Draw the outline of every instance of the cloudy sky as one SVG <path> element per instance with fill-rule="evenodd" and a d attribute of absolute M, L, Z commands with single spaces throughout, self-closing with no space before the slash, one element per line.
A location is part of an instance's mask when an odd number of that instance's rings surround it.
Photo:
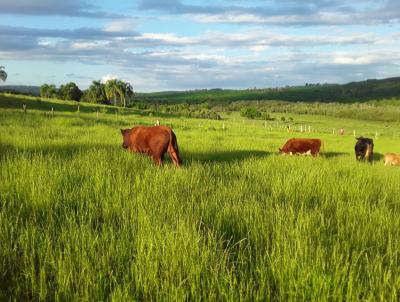
<path fill-rule="evenodd" d="M 72 0 L 0 0 L 0 66 L 4 66 L 8 74 L 7 84 L 40 85 L 44 83 L 60 84 L 71 81 L 85 89 L 93 79 L 105 79 L 116 77 L 131 82 L 135 91 L 179 90 L 205 88 L 229 88 L 270 87 L 320 82 L 342 83 L 367 79 L 400 76 L 400 0 L 361 0 L 357 1 L 333 0 L 229 0 L 223 1 L 163 0 L 104 0 L 94 1 Z"/>

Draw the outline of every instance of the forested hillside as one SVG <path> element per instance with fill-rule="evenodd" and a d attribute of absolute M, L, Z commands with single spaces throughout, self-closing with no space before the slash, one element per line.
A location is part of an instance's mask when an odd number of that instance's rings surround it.
<path fill-rule="evenodd" d="M 341 85 L 337 84 L 307 84 L 303 86 L 290 86 L 279 88 L 251 89 L 245 90 L 213 89 L 209 89 L 186 91 L 175 91 L 148 93 L 136 93 L 136 100 L 146 102 L 148 101 L 160 103 L 179 103 L 183 102 L 192 103 L 201 103 L 205 102 L 212 103 L 228 103 L 236 101 L 250 100 L 281 100 L 295 102 L 299 101 L 306 102 L 343 102 L 366 101 L 374 99 L 380 99 L 396 97 L 400 97 L 400 77 L 377 80 L 369 80 L 358 82 L 353 82 Z"/>

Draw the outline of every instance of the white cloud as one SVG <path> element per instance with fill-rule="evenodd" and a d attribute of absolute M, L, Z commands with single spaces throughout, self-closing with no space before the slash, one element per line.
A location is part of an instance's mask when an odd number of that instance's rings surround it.
<path fill-rule="evenodd" d="M 116 79 L 120 78 L 116 75 L 111 74 L 107 74 L 101 77 L 101 82 L 104 83 L 105 83 L 110 80 Z"/>
<path fill-rule="evenodd" d="M 352 65 L 362 65 L 371 64 L 379 62 L 380 58 L 375 54 L 369 54 L 357 55 L 351 54 L 353 55 L 338 55 L 333 57 L 333 61 L 335 64 Z"/>
<path fill-rule="evenodd" d="M 108 23 L 106 25 L 103 30 L 106 32 L 119 33 L 129 32 L 132 31 L 133 33 L 133 30 L 136 26 L 136 21 L 132 19 L 124 19 L 120 20 L 115 20 Z"/>
<path fill-rule="evenodd" d="M 93 50 L 97 49 L 101 47 L 105 47 L 109 42 L 105 41 L 95 41 L 91 42 L 87 41 L 89 42 L 75 42 L 71 43 L 71 48 L 74 49 L 89 50 Z"/>
<path fill-rule="evenodd" d="M 267 46 L 263 45 L 253 45 L 255 46 L 250 46 L 249 49 L 254 52 L 261 52 L 265 50 L 266 48 L 267 50 Z"/>
<path fill-rule="evenodd" d="M 197 40 L 189 37 L 180 37 L 175 34 L 171 33 L 143 33 L 143 34 L 139 36 L 134 38 L 135 41 L 139 41 L 158 42 L 165 44 L 173 44 L 188 45 L 195 44 Z"/>

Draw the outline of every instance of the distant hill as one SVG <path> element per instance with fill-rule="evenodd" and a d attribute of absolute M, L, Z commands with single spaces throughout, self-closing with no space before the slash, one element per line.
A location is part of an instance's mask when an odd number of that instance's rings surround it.
<path fill-rule="evenodd" d="M 35 96 L 39 96 L 40 92 L 40 87 L 38 86 L 34 86 L 14 85 L 0 85 L 0 92 L 6 92 L 20 94 L 31 95 Z"/>
<path fill-rule="evenodd" d="M 167 91 L 147 93 L 135 93 L 135 100 L 141 102 L 164 103 L 174 104 L 175 103 L 191 103 L 196 104 L 206 102 L 212 104 L 223 104 L 238 101 L 279 100 L 294 102 L 339 102 L 346 103 L 393 98 L 400 98 L 400 77 L 394 77 L 383 79 L 373 79 L 357 82 L 352 82 L 345 84 L 306 84 L 303 86 L 291 86 L 271 88 L 238 90 L 217 88 L 185 91 Z M 23 94 L 37 96 L 40 94 L 40 86 L 8 85 L 0 85 L 0 92 L 6 92 Z"/>
<path fill-rule="evenodd" d="M 277 88 L 253 89 L 242 90 L 220 89 L 209 89 L 185 91 L 174 91 L 147 93 L 136 93 L 136 99 L 145 102 L 168 103 L 180 103 L 184 102 L 191 103 L 201 103 L 205 102 L 212 103 L 228 103 L 238 101 L 277 100 L 296 102 L 298 101 L 305 102 L 345 102 L 343 103 L 366 101 L 376 99 L 400 98 L 400 77 L 383 79 L 370 79 L 365 81 L 346 83 L 348 84 L 307 84 L 303 86 L 289 86 Z"/>

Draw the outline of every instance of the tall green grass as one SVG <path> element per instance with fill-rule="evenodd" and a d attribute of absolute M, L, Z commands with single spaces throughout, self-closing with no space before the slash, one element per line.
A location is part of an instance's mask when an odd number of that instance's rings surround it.
<path fill-rule="evenodd" d="M 162 168 L 155 167 L 149 158 L 127 153 L 122 149 L 119 129 L 141 123 L 151 124 L 154 119 L 131 112 L 116 119 L 114 115 L 104 113 L 98 121 L 92 112 L 82 112 L 79 117 L 73 112 L 65 112 L 50 119 L 39 110 L 23 114 L 20 109 L 1 109 L 0 117 L 0 300 L 115 301 L 144 300 L 345 301 L 398 301 L 400 294 L 400 169 L 383 167 L 380 157 L 386 151 L 400 151 L 400 143 L 395 136 L 383 136 L 375 141 L 376 158 L 372 165 L 355 162 L 353 153 L 354 139 L 351 135 L 343 136 L 315 133 L 289 133 L 282 131 L 272 131 L 261 124 L 244 123 L 240 120 L 225 120 L 225 131 L 221 127 L 222 122 L 175 118 L 161 121 L 173 125 L 184 162 L 183 168 L 175 169 L 169 160 Z M 275 151 L 291 136 L 322 137 L 326 146 L 326 154 L 318 158 L 279 156 Z M 358 126 L 361 133 L 370 131 L 367 125 L 350 120 L 340 120 L 343 125 Z M 329 129 L 338 120 L 315 117 L 314 122 Z"/>

